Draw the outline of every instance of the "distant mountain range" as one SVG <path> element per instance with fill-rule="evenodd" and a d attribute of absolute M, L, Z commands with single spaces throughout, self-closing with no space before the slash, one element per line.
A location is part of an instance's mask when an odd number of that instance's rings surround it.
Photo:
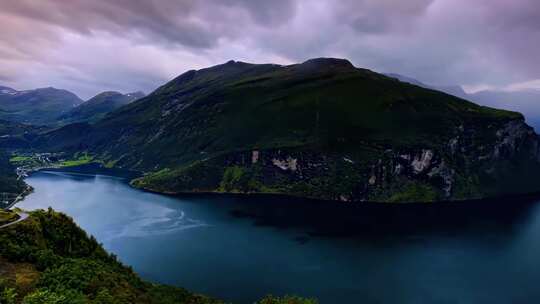
<path fill-rule="evenodd" d="M 426 88 L 438 90 L 446 93 L 487 106 L 511 110 L 523 113 L 528 123 L 534 127 L 538 133 L 540 130 L 540 90 L 531 90 L 507 91 L 485 90 L 469 94 L 464 91 L 461 86 L 456 85 L 448 86 L 444 86 L 428 85 L 410 77 L 392 73 L 388 73 L 387 76 L 395 78 L 399 80 Z"/>
<path fill-rule="evenodd" d="M 122 94 L 118 92 L 110 91 L 106 91 L 97 95 L 60 116 L 58 118 L 60 124 L 65 124 L 77 122 L 87 122 L 94 123 L 101 119 L 108 113 L 120 107 L 128 104 L 145 96 L 145 94 L 141 92 L 137 92 L 125 94 Z"/>
<path fill-rule="evenodd" d="M 68 91 L 50 87 L 31 90 L 18 91 L 8 87 L 4 87 L 0 86 L 0 119 L 8 120 L 22 123 L 40 125 L 48 124 L 57 119 L 60 114 L 70 110 L 83 102 L 78 96 Z"/>
<path fill-rule="evenodd" d="M 62 125 L 77 122 L 95 122 L 104 117 L 107 113 L 145 96 L 143 92 L 138 92 L 123 94 L 111 91 L 103 92 L 86 101 L 81 100 L 78 96 L 66 90 L 58 89 L 51 87 L 31 90 L 19 91 L 4 86 L 0 86 L 0 119 L 16 122 L 35 125 Z"/>
<path fill-rule="evenodd" d="M 254 64 L 232 61 L 205 69 L 188 71 L 162 86 L 149 95 L 113 111 L 94 124 L 76 123 L 40 135 L 33 144 L 34 149 L 69 152 L 87 152 L 108 166 L 136 169 L 149 173 L 132 183 L 136 186 L 155 191 L 170 193 L 196 192 L 273 193 L 342 201 L 380 201 L 389 202 L 459 200 L 528 192 L 540 191 L 540 140 L 519 113 L 485 107 L 438 91 L 407 83 L 364 69 L 356 68 L 346 59 L 318 58 L 294 65 Z"/>

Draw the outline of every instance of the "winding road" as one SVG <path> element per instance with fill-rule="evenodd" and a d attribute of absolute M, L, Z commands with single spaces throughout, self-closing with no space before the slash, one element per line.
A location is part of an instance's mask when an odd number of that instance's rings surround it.
<path fill-rule="evenodd" d="M 29 214 L 24 212 L 17 212 L 17 214 L 19 217 L 17 220 L 0 226 L 0 229 L 3 229 L 16 224 L 22 221 L 27 219 L 29 216 Z"/>

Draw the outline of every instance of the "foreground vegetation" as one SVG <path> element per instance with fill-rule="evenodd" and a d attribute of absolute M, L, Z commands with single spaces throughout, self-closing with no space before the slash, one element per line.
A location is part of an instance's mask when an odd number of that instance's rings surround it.
<path fill-rule="evenodd" d="M 0 226 L 10 223 L 18 219 L 18 218 L 17 214 L 13 212 L 0 210 Z"/>
<path fill-rule="evenodd" d="M 23 153 L 21 154 L 13 153 L 9 161 L 15 166 L 29 170 L 46 167 L 55 168 L 70 167 L 79 166 L 91 163 L 95 161 L 94 157 L 85 152 L 79 152 L 72 154 L 60 153 Z"/>
<path fill-rule="evenodd" d="M 132 269 L 121 264 L 114 255 L 108 254 L 94 238 L 90 237 L 67 216 L 49 209 L 31 212 L 28 219 L 5 229 L 0 229 L 0 292 L 0 303 L 5 304 L 112 304 L 145 303 L 154 304 L 187 303 L 192 304 L 221 303 L 221 301 L 193 293 L 181 288 L 149 283 L 142 280 Z M 281 298 L 269 296 L 258 302 L 260 304 L 312 304 L 316 301 L 292 297 Z"/>

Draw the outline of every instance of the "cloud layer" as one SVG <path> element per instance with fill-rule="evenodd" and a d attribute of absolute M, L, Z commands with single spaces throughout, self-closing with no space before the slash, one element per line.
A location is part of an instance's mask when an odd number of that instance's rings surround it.
<path fill-rule="evenodd" d="M 21 89 L 50 85 L 70 89 L 86 98 L 104 90 L 134 91 L 143 89 L 147 92 L 188 69 L 203 67 L 232 59 L 255 62 L 291 63 L 322 56 L 346 57 L 356 65 L 384 72 L 394 72 L 411 76 L 427 83 L 465 85 L 470 88 L 491 87 L 525 87 L 529 84 L 537 85 L 540 78 L 540 6 L 536 0 L 343 0 L 259 0 L 119 0 L 115 1 L 99 0 L 2 0 L 0 4 L 0 82 Z"/>

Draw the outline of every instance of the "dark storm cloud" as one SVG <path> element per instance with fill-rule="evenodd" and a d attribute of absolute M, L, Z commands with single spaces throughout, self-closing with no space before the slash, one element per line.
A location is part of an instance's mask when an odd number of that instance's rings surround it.
<path fill-rule="evenodd" d="M 540 78 L 540 56 L 538 56 L 540 49 L 540 2 L 533 0 L 503 1 L 502 0 L 481 0 L 485 12 L 484 19 L 486 24 L 489 28 L 486 32 L 488 39 L 495 51 L 501 54 L 502 60 L 506 61 L 518 69 L 526 77 Z"/>
<path fill-rule="evenodd" d="M 0 81 L 5 82 L 12 81 L 13 79 L 9 76 L 8 75 L 4 75 L 0 73 Z"/>
<path fill-rule="evenodd" d="M 190 1 L 177 2 L 165 1 L 123 0 L 113 1 L 89 1 L 81 0 L 67 1 L 55 0 L 49 1 L 15 0 L 4 6 L 4 11 L 25 17 L 31 20 L 39 21 L 71 30 L 87 35 L 91 35 L 93 31 L 100 30 L 120 35 L 132 34 L 139 32 L 143 35 L 148 35 L 168 41 L 198 47 L 209 47 L 217 37 L 218 33 L 214 33 L 206 23 L 198 22 L 190 17 L 195 5 Z"/>
<path fill-rule="evenodd" d="M 482 85 L 504 87 L 516 82 L 529 82 L 540 77 L 540 5 L 536 0 L 311 0 L 165 0 L 0 0 L 0 67 L 9 84 L 20 87 L 39 85 L 67 86 L 87 96 L 103 89 L 144 90 L 148 91 L 187 69 L 198 68 L 232 59 L 261 62 L 291 63 L 319 56 L 347 57 L 356 65 L 381 71 L 405 74 L 429 83 L 477 86 Z"/>
<path fill-rule="evenodd" d="M 351 1 L 347 0 L 337 4 L 338 8 L 340 20 L 345 20 L 357 31 L 363 33 L 372 33 L 374 34 L 397 30 L 403 30 L 418 18 L 424 14 L 433 0 L 387 1 L 389 0 L 381 0 L 377 1 L 371 0 L 361 0 Z"/>
<path fill-rule="evenodd" d="M 294 12 L 293 2 L 287 0 L 267 1 L 232 0 L 199 1 L 193 0 L 178 1 L 174 0 L 95 0 L 91 1 L 83 0 L 72 0 L 68 1 L 58 0 L 39 1 L 33 0 L 5 0 L 2 8 L 5 13 L 11 13 L 47 23 L 88 35 L 97 30 L 109 32 L 118 35 L 138 34 L 149 38 L 196 48 L 207 48 L 213 46 L 219 38 L 235 34 L 235 28 L 226 23 L 235 22 L 236 14 L 231 14 L 231 10 L 236 9 L 246 11 L 252 18 L 256 22 L 263 25 L 286 21 Z"/>
<path fill-rule="evenodd" d="M 296 9 L 296 3 L 292 0 L 282 0 L 264 1 L 242 0 L 215 0 L 216 3 L 221 3 L 223 5 L 228 5 L 247 10 L 253 18 L 254 21 L 262 25 L 270 25 L 277 26 L 286 24 L 289 19 L 294 16 Z"/>

